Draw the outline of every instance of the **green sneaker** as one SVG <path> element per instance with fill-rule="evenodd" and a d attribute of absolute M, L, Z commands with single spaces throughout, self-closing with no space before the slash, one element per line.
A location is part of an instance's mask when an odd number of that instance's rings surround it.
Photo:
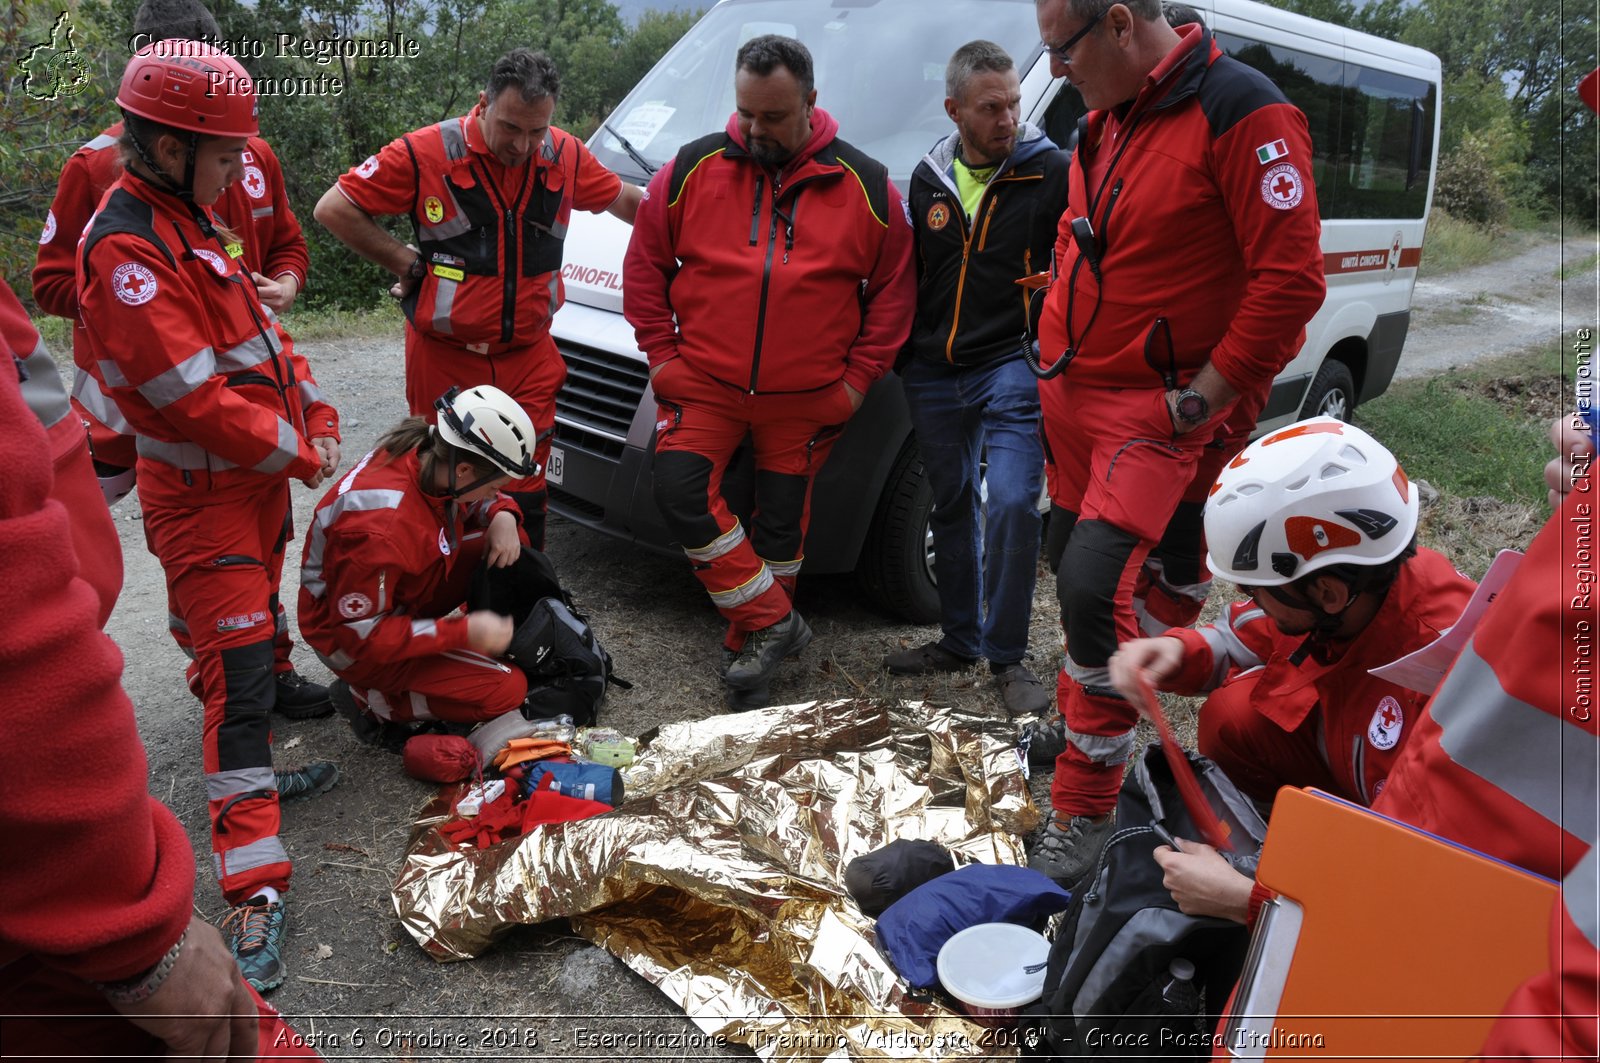
<path fill-rule="evenodd" d="M 281 948 L 285 927 L 285 912 L 283 901 L 267 902 L 260 896 L 233 907 L 219 924 L 244 979 L 259 992 L 264 993 L 277 987 L 284 981 L 285 973 L 281 958 Z"/>
<path fill-rule="evenodd" d="M 340 777 L 338 768 L 330 762 L 315 762 L 304 766 L 275 772 L 277 789 L 281 802 L 293 801 L 321 794 L 336 785 Z"/>

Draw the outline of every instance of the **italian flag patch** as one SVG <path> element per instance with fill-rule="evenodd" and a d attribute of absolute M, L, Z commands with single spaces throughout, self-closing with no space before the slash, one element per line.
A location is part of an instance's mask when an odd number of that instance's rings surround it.
<path fill-rule="evenodd" d="M 1285 140 L 1280 139 L 1261 146 L 1256 149 L 1259 162 L 1264 165 L 1287 155 L 1288 151 Z"/>

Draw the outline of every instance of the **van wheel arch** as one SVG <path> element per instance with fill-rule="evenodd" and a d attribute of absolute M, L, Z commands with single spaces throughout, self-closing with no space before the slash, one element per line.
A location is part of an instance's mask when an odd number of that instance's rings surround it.
<path fill-rule="evenodd" d="M 1355 374 L 1347 363 L 1336 356 L 1336 352 L 1325 359 L 1313 378 L 1298 415 L 1299 419 L 1321 416 L 1334 416 L 1348 422 L 1357 404 L 1358 391 Z"/>

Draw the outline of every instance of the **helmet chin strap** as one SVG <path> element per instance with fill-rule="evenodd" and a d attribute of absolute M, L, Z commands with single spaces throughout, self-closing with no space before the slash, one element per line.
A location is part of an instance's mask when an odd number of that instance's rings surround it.
<path fill-rule="evenodd" d="M 1360 596 L 1362 592 L 1345 583 L 1349 593 L 1345 604 L 1339 611 L 1330 613 L 1309 597 L 1292 595 L 1284 587 L 1270 586 L 1263 589 L 1280 603 L 1293 608 L 1312 613 L 1315 617 L 1312 629 L 1289 659 L 1291 665 L 1298 667 L 1309 654 L 1315 645 L 1330 641 L 1341 625 L 1345 614 Z"/>
<path fill-rule="evenodd" d="M 136 153 L 144 164 L 158 180 L 153 179 L 135 171 L 135 176 L 154 186 L 175 196 L 183 202 L 206 237 L 213 240 L 216 236 L 216 231 L 207 213 L 194 199 L 194 182 L 199 134 L 190 130 L 187 141 L 183 182 L 176 182 L 153 157 L 136 134 L 130 138 Z"/>
<path fill-rule="evenodd" d="M 458 523 L 459 501 L 462 496 L 480 488 L 498 478 L 502 474 L 495 472 L 491 472 L 463 486 L 458 486 L 456 472 L 458 463 L 453 460 L 449 464 L 448 470 L 446 494 L 449 500 L 446 507 L 447 513 L 449 544 L 452 554 L 458 546 Z M 431 432 L 436 439 L 439 434 L 435 426 Z"/>

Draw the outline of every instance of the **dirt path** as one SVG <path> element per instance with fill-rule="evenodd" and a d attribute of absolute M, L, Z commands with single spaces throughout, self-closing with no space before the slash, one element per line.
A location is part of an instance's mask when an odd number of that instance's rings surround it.
<path fill-rule="evenodd" d="M 677 1008 L 608 954 L 577 939 L 560 923 L 515 931 L 479 962 L 442 966 L 424 956 L 402 929 L 389 902 L 388 886 L 403 854 L 411 818 L 431 789 L 402 775 L 398 758 L 357 746 L 341 720 L 277 724 L 279 764 L 327 758 L 339 763 L 344 778 L 331 794 L 285 809 L 283 837 L 296 866 L 286 951 L 289 979 L 272 998 L 302 1032 L 318 1037 L 328 1055 L 352 1058 L 462 1058 L 474 1052 L 529 1058 L 586 1055 L 579 1030 L 669 1033 L 694 1029 Z M 629 549 L 575 526 L 554 522 L 549 551 L 634 689 L 611 696 L 604 721 L 635 735 L 664 721 L 704 718 L 721 710 L 714 671 L 720 624 L 684 563 Z M 200 708 L 182 683 L 183 660 L 168 637 L 161 571 L 144 547 L 135 497 L 115 510 L 128 572 L 124 592 L 108 629 L 127 657 L 126 680 L 149 752 L 151 792 L 176 809 L 202 861 L 196 907 L 210 919 L 224 908 L 208 869 L 205 802 L 199 769 Z M 1418 285 L 1417 310 L 1401 371 L 1412 376 L 1455 365 L 1462 353 L 1513 350 L 1553 337 L 1560 325 L 1595 324 L 1593 271 L 1562 286 L 1555 277 L 1564 255 L 1560 244 L 1543 244 L 1499 264 Z M 818 637 L 801 661 L 787 666 L 775 689 L 778 697 L 881 695 L 1000 707 L 988 675 L 978 671 L 929 681 L 886 679 L 878 669 L 882 655 L 901 642 L 928 639 L 930 630 L 900 625 L 866 609 L 849 578 L 805 580 L 800 602 Z M 403 413 L 401 346 L 397 335 L 303 344 L 321 384 L 343 411 L 346 469 Z M 1036 595 L 1031 647 L 1037 672 L 1049 676 L 1060 660 L 1053 580 L 1044 571 Z M 300 543 L 294 543 L 286 570 L 284 601 L 295 602 Z M 306 674 L 326 681 L 325 669 L 300 645 L 294 659 Z M 297 486 L 296 517 L 302 528 L 315 498 Z M 1567 261 L 1580 260 L 1594 248 L 1568 245 Z M 665 1051 L 636 1058 L 678 1058 Z"/>

